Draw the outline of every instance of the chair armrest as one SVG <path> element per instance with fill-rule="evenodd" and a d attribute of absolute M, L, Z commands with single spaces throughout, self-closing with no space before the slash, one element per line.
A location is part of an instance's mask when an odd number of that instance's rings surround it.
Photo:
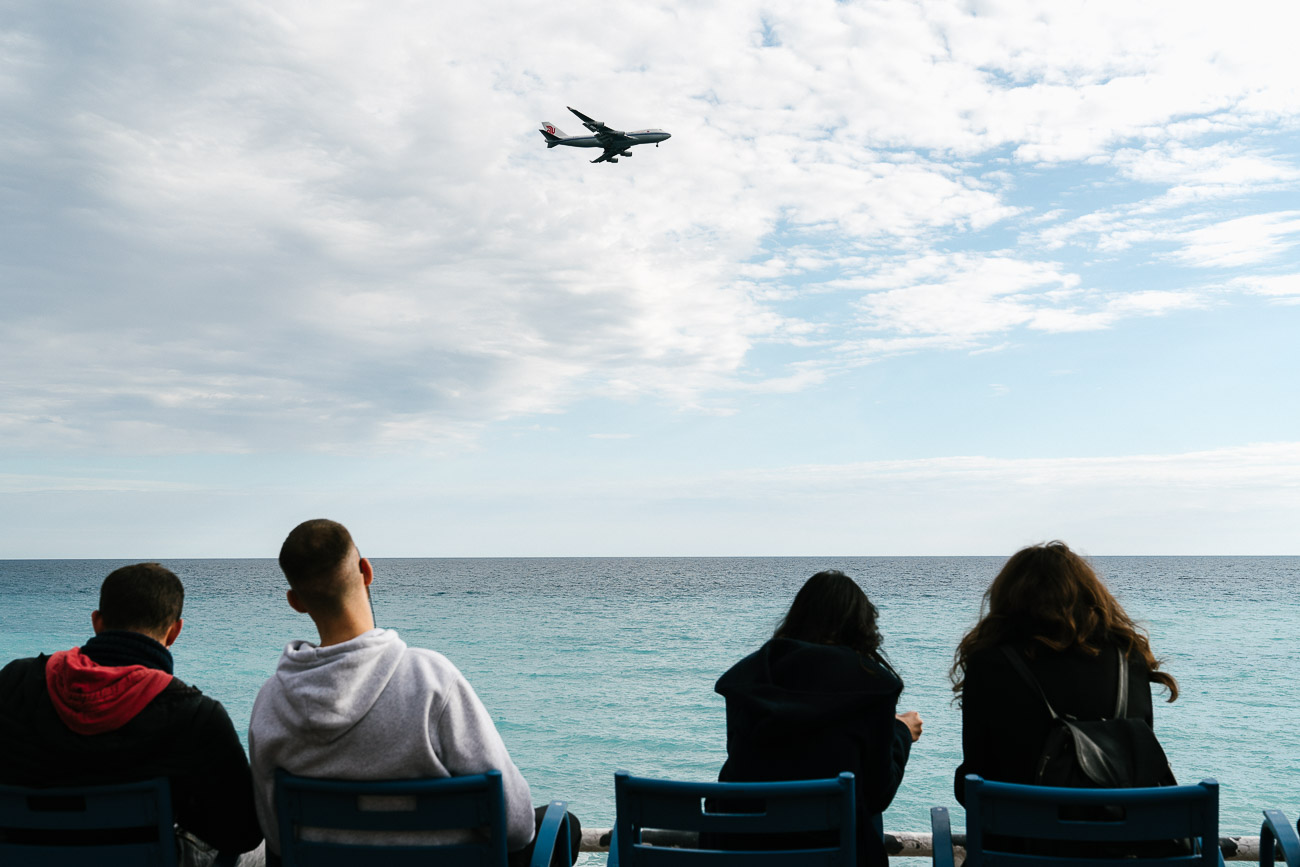
<path fill-rule="evenodd" d="M 933 858 L 934 867 L 953 867 L 954 859 L 949 812 L 945 807 L 932 807 L 931 812 Z"/>
<path fill-rule="evenodd" d="M 546 809 L 542 821 L 537 830 L 530 867 L 549 867 L 557 847 L 564 853 L 563 864 L 567 867 L 572 861 L 571 842 L 566 801 L 552 801 Z"/>
<path fill-rule="evenodd" d="M 618 863 L 618 836 L 617 825 L 611 831 L 610 843 L 608 853 L 607 861 L 606 863 L 607 867 L 617 867 Z"/>
<path fill-rule="evenodd" d="M 1260 867 L 1273 867 L 1275 860 L 1275 844 L 1280 847 L 1287 867 L 1300 867 L 1300 839 L 1280 810 L 1264 810 L 1264 820 L 1260 834 Z"/>

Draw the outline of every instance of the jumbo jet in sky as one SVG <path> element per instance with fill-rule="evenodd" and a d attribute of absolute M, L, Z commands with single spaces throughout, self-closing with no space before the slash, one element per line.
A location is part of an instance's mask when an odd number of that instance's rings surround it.
<path fill-rule="evenodd" d="M 613 129 L 570 107 L 570 111 L 579 118 L 592 135 L 584 136 L 568 136 L 549 122 L 543 122 L 540 131 L 546 140 L 548 149 L 558 145 L 578 147 L 601 147 L 605 151 L 591 163 L 607 162 L 617 163 L 619 156 L 628 157 L 632 155 L 628 149 L 634 145 L 661 142 L 672 136 L 661 129 L 647 129 L 628 132 Z"/>

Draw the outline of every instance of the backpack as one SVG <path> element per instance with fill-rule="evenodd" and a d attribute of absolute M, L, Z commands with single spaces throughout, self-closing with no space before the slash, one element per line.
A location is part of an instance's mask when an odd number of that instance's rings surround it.
<path fill-rule="evenodd" d="M 1124 653 L 1118 651 L 1118 681 L 1116 707 L 1112 717 L 1098 720 L 1080 720 L 1056 712 L 1029 668 L 1016 650 L 1004 645 L 1002 649 L 1015 670 L 1042 699 L 1052 719 L 1052 724 L 1036 765 L 1035 785 L 1089 788 L 1125 788 L 1176 785 L 1176 781 L 1163 750 L 1150 726 L 1143 719 L 1127 717 L 1129 684 L 1128 667 Z"/>

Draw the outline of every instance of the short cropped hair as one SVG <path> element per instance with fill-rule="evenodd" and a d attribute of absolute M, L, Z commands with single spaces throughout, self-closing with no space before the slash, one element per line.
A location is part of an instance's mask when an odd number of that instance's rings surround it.
<path fill-rule="evenodd" d="M 101 585 L 98 609 L 104 628 L 155 634 L 163 633 L 181 618 L 184 598 L 184 588 L 178 577 L 168 569 L 154 561 L 121 567 L 109 574 Z"/>
<path fill-rule="evenodd" d="M 342 567 L 355 546 L 349 531 L 340 523 L 326 519 L 314 519 L 303 522 L 293 529 L 283 543 L 279 556 L 279 564 L 291 587 L 309 610 L 326 614 L 337 613 L 342 610 L 344 600 L 349 590 L 345 582 Z"/>

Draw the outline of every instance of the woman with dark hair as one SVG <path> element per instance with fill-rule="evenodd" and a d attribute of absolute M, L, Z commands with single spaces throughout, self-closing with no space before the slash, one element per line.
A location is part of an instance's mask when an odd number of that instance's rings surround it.
<path fill-rule="evenodd" d="M 880 650 L 881 638 L 876 624 L 878 612 L 861 589 L 848 575 L 832 570 L 817 573 L 805 583 L 770 641 L 732 667 L 718 681 L 715 690 L 726 698 L 728 758 L 719 775 L 719 780 L 747 782 L 831 778 L 846 770 L 855 774 L 859 863 L 873 867 L 889 863 L 884 850 L 881 814 L 892 800 L 901 781 L 912 743 L 921 736 L 922 720 L 915 711 L 896 715 L 896 703 L 904 684 Z M 726 848 L 771 848 L 782 843 L 768 835 L 766 840 L 730 841 Z"/>
<path fill-rule="evenodd" d="M 1179 694 L 1176 680 L 1160 668 L 1146 637 L 1086 561 L 1059 541 L 1023 548 L 1008 560 L 985 593 L 979 621 L 958 644 L 950 676 L 962 709 L 963 761 L 955 773 L 956 800 L 965 804 L 964 781 L 966 773 L 1006 782 L 1033 784 L 1052 721 L 1042 697 L 1018 671 L 1006 648 L 1026 665 L 1057 713 L 1081 720 L 1108 719 L 1115 712 L 1121 656 L 1125 661 L 1130 686 L 1127 717 L 1153 724 L 1151 682 L 1167 688 L 1171 703 Z"/>

